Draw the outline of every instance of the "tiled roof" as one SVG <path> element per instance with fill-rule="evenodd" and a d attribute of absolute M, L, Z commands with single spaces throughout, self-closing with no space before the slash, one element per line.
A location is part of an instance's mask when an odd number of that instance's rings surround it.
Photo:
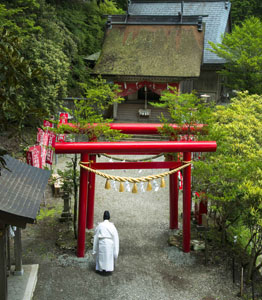
<path fill-rule="evenodd" d="M 204 51 L 204 56 L 203 63 L 224 63 L 225 61 L 206 49 L 210 49 L 212 47 L 207 43 L 210 41 L 217 43 L 221 42 L 221 36 L 225 33 L 227 29 L 227 25 L 229 17 L 230 9 L 230 3 L 227 1 L 191 1 L 184 1 L 183 15 L 208 15 L 207 17 L 203 17 L 203 20 L 206 24 L 205 30 Z M 175 1 L 159 2 L 161 1 L 131 1 L 128 11 L 130 15 L 178 15 L 179 12 L 181 12 L 181 2 Z"/>
<path fill-rule="evenodd" d="M 51 174 L 50 171 L 36 168 L 24 163 L 5 154 L 4 158 L 6 162 L 8 170 L 4 169 L 1 170 L 0 183 L 0 221 L 4 222 L 11 225 L 16 225 L 20 227 L 25 227 L 26 223 L 33 223 L 36 217 L 41 202 L 43 198 L 45 188 Z"/>
<path fill-rule="evenodd" d="M 105 76 L 126 76 L 163 77 L 181 78 L 198 77 L 200 74 L 200 69 L 202 61 L 202 57 L 204 40 L 204 28 L 200 33 L 196 25 L 181 25 L 177 26 L 169 25 L 127 25 L 112 25 L 112 28 L 107 30 L 101 54 L 94 70 L 94 74 L 102 74 Z"/>

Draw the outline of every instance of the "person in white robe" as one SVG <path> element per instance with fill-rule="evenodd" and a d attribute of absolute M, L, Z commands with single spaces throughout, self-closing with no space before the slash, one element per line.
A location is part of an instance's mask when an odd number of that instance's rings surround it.
<path fill-rule="evenodd" d="M 118 257 L 119 251 L 119 238 L 117 230 L 114 224 L 110 222 L 109 223 L 110 215 L 109 211 L 104 211 L 104 221 L 98 224 L 95 230 L 94 240 L 93 245 L 93 254 L 96 255 L 96 270 L 102 272 L 112 272 L 114 269 L 114 263 Z"/>

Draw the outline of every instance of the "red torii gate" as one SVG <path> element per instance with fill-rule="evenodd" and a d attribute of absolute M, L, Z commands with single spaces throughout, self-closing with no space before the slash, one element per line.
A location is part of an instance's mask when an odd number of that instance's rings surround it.
<path fill-rule="evenodd" d="M 183 165 L 179 161 L 157 162 L 136 162 L 104 163 L 96 163 L 96 154 L 100 154 L 104 153 L 111 154 L 118 154 L 133 155 L 138 154 L 142 155 L 177 152 L 183 152 L 183 162 L 191 162 L 191 152 L 212 152 L 216 151 L 216 142 L 212 141 L 202 141 L 198 142 L 192 141 L 159 141 L 155 142 L 107 142 L 65 143 L 55 143 L 55 149 L 56 153 L 81 153 L 81 162 L 85 163 L 89 163 L 89 167 L 96 169 L 138 169 L 142 168 L 146 169 L 161 168 L 175 169 Z M 79 207 L 78 224 L 78 238 L 77 257 L 84 257 L 85 247 L 85 228 L 93 229 L 94 205 L 95 183 L 95 174 L 81 167 L 80 176 Z M 183 177 L 184 184 L 183 187 L 183 248 L 184 252 L 190 252 L 190 228 L 191 206 L 191 166 L 184 168 Z M 158 128 L 163 126 L 160 124 L 144 124 L 140 123 L 126 124 L 114 123 L 108 125 L 113 129 L 119 130 L 123 133 L 142 134 L 158 134 Z M 170 229 L 178 229 L 178 182 L 177 173 L 172 173 L 170 177 Z M 172 127 L 181 133 L 185 133 L 197 131 L 201 131 L 204 125 L 190 126 L 180 126 L 173 124 Z"/>

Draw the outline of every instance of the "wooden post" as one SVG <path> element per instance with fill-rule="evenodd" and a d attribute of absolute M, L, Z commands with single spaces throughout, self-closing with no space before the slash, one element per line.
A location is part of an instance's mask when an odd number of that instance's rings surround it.
<path fill-rule="evenodd" d="M 14 242 L 14 246 L 15 264 L 15 270 L 14 274 L 17 275 L 23 275 L 22 258 L 22 250 L 21 233 L 21 228 L 18 228 L 17 226 L 15 233 Z"/>
<path fill-rule="evenodd" d="M 7 274 L 6 255 L 6 225 L 1 223 L 0 224 L 0 268 L 0 299 L 3 300 L 7 300 L 8 293 L 7 286 Z"/>
<path fill-rule="evenodd" d="M 240 281 L 240 297 L 244 296 L 243 295 L 244 283 L 244 270 L 243 266 L 241 266 L 241 270 Z"/>
<path fill-rule="evenodd" d="M 11 233 L 10 235 L 11 230 L 11 226 L 10 224 L 7 228 L 7 238 L 6 236 L 7 242 L 6 240 L 7 244 L 7 274 L 9 277 L 11 270 L 11 262 L 10 247 L 10 239 Z"/>

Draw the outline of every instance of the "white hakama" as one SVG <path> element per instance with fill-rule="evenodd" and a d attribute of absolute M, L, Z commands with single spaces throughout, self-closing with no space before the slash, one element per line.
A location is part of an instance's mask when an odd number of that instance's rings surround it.
<path fill-rule="evenodd" d="M 101 271 L 107 271 L 112 272 L 114 269 L 114 260 L 116 260 L 118 256 L 119 250 L 119 240 L 118 233 L 113 223 L 109 222 L 108 220 L 104 220 L 104 222 L 100 223 L 96 228 L 94 238 L 93 250 L 93 254 L 96 254 L 96 270 Z"/>

